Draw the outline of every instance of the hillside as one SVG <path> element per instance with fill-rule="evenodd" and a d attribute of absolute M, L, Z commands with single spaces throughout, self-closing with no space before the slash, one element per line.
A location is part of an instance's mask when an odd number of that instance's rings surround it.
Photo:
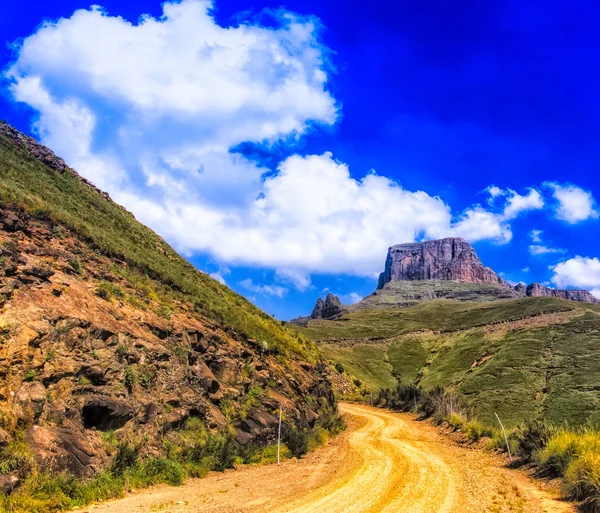
<path fill-rule="evenodd" d="M 299 331 L 319 342 L 325 355 L 342 364 L 349 374 L 361 380 L 365 388 L 372 390 L 394 386 L 398 379 L 403 384 L 413 383 L 429 389 L 439 386 L 464 394 L 481 419 L 492 423 L 494 411 L 510 426 L 535 418 L 558 424 L 566 423 L 576 425 L 599 421 L 600 391 L 600 306 L 552 298 L 523 298 L 490 302 L 429 301 L 406 309 L 363 309 L 344 315 L 334 321 L 314 320 Z"/>
<path fill-rule="evenodd" d="M 4 124 L 0 126 L 0 373 L 0 488 L 8 492 L 37 469 L 71 472 L 78 476 L 91 476 L 130 455 L 129 462 L 149 460 L 155 468 L 172 465 L 191 476 L 248 459 L 275 438 L 279 407 L 284 411 L 284 436 L 292 437 L 297 451 L 307 450 L 297 442 L 316 430 L 325 430 L 336 415 L 328 368 L 321 360 L 314 344 L 281 324 L 226 287 L 195 269 L 154 233 L 69 168 L 50 151 Z"/>

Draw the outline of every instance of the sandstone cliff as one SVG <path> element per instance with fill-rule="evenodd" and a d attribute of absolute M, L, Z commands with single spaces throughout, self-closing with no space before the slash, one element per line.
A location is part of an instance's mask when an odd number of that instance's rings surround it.
<path fill-rule="evenodd" d="M 502 282 L 493 270 L 483 265 L 473 248 L 462 238 L 447 238 L 439 240 L 396 245 L 389 248 L 385 264 L 385 271 L 380 275 L 377 289 L 381 289 L 385 284 L 393 281 L 414 280 L 449 280 L 467 283 L 484 283 L 501 284 Z"/>

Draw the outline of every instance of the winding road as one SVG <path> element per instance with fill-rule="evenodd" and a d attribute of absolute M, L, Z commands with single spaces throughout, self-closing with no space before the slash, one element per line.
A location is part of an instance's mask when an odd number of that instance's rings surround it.
<path fill-rule="evenodd" d="M 212 473 L 204 479 L 190 480 L 180 488 L 161 486 L 137 492 L 119 500 L 84 508 L 93 513 L 129 513 L 158 511 L 172 513 L 247 513 L 251 512 L 326 513 L 435 513 L 490 512 L 551 513 L 576 511 L 568 504 L 557 500 L 537 482 L 517 471 L 505 469 L 499 456 L 457 446 L 428 423 L 415 421 L 411 416 L 355 404 L 341 404 L 341 410 L 346 416 L 349 428 L 344 434 L 301 460 L 289 460 L 280 465 L 250 466 L 222 473 Z"/>

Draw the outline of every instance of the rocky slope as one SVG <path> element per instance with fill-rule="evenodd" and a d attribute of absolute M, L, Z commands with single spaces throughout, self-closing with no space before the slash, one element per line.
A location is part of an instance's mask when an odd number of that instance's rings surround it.
<path fill-rule="evenodd" d="M 236 444 L 246 447 L 264 444 L 275 438 L 278 410 L 282 406 L 287 427 L 307 430 L 332 414 L 335 407 L 327 368 L 312 343 L 290 331 L 238 295 L 192 267 L 156 235 L 69 168 L 50 151 L 2 123 L 0 127 L 0 403 L 0 487 L 9 490 L 35 468 L 66 470 L 80 476 L 92 475 L 107 466 L 115 454 L 105 435 L 140 444 L 141 457 L 160 456 L 189 419 L 197 419 L 211 432 L 234 439 Z M 24 456 L 16 461 L 13 449 L 24 444 Z"/>

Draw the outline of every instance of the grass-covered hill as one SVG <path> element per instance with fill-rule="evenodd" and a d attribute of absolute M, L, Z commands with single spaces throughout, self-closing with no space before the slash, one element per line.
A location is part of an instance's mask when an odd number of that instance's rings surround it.
<path fill-rule="evenodd" d="M 418 385 L 427 390 L 440 386 L 464 396 L 481 419 L 491 423 L 497 412 L 509 427 L 533 419 L 574 426 L 600 422 L 600 307 L 552 298 L 521 298 L 489 302 L 429 301 L 404 309 L 362 309 L 345 315 L 334 321 L 313 320 L 299 331 L 318 342 L 326 356 L 339 363 L 346 373 L 359 379 L 363 387 L 368 389 L 393 388 L 397 383 Z"/>
<path fill-rule="evenodd" d="M 125 488 L 165 481 L 177 484 L 186 475 L 203 475 L 207 470 L 225 468 L 237 461 L 255 461 L 263 457 L 276 436 L 279 408 L 283 408 L 285 453 L 301 454 L 338 426 L 328 367 L 321 359 L 314 343 L 283 325 L 185 261 L 167 243 L 69 168 L 47 149 L 0 122 L 0 511 L 55 511 L 120 494 Z"/>

